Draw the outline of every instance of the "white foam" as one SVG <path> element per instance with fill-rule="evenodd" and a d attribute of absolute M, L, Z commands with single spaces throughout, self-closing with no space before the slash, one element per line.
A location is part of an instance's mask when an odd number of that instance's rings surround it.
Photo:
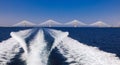
<path fill-rule="evenodd" d="M 50 34 L 55 40 L 51 49 L 51 50 L 55 48 L 59 43 L 59 42 L 63 41 L 61 40 L 63 39 L 69 35 L 69 33 L 68 32 L 64 32 L 57 30 L 52 29 L 48 29 L 47 33 L 48 31 Z"/>
<path fill-rule="evenodd" d="M 29 46 L 30 50 L 30 53 L 29 51 L 28 57 L 26 61 L 27 61 L 27 65 L 47 65 L 48 56 L 47 52 L 46 48 L 47 50 L 46 46 L 46 42 L 44 40 L 44 35 L 42 30 L 39 30 L 35 37 L 30 43 L 30 48 Z"/>
<path fill-rule="evenodd" d="M 62 55 L 66 58 L 67 58 L 66 62 L 70 62 L 68 63 L 73 62 L 75 62 L 70 64 L 71 65 L 120 65 L 120 59 L 119 58 L 114 55 L 116 54 L 109 53 L 102 51 L 95 47 L 85 45 L 81 43 L 80 43 L 77 41 L 71 38 L 67 37 L 61 42 L 63 43 L 60 43 L 57 47 Z"/>
<path fill-rule="evenodd" d="M 68 35 L 68 32 L 63 33 L 65 32 L 63 32 L 50 29 L 51 30 L 45 29 L 47 30 L 43 32 L 45 32 L 50 33 L 48 34 L 54 38 L 54 42 L 52 43 L 48 43 L 50 42 L 46 40 L 44 36 L 45 35 L 47 34 L 42 32 L 44 31 L 41 29 L 38 30 L 38 31 L 30 29 L 28 30 L 27 30 L 16 32 L 12 32 L 11 35 L 15 40 L 17 40 L 23 49 L 24 50 L 24 54 L 22 55 L 22 59 L 26 61 L 27 65 L 33 65 L 33 64 L 37 65 L 41 64 L 39 65 L 47 65 L 48 61 L 48 56 L 49 56 L 51 51 L 53 50 L 56 45 L 57 47 L 57 45 L 62 39 Z M 36 32 L 36 33 L 33 38 L 34 39 L 29 40 L 29 42 L 26 42 L 26 38 L 28 38 L 31 36 L 29 35 L 35 34 L 30 32 Z M 49 51 L 47 48 L 49 44 L 52 44 L 51 48 Z M 27 44 L 30 44 L 28 47 Z"/>
<path fill-rule="evenodd" d="M 51 29 L 45 29 L 45 31 L 44 31 L 41 29 L 28 29 L 30 30 L 25 30 L 17 32 L 12 32 L 11 34 L 12 38 L 8 39 L 9 40 L 3 41 L 0 45 L 0 61 L 3 61 L 1 62 L 0 63 L 1 65 L 5 64 L 10 61 L 11 58 L 15 58 L 13 57 L 19 52 L 19 48 L 22 47 L 24 51 L 24 54 L 22 56 L 22 60 L 25 60 L 27 65 L 47 65 L 49 57 L 49 56 L 51 52 L 55 47 L 59 49 L 57 50 L 68 60 L 64 61 L 67 62 L 71 65 L 120 65 L 120 61 L 118 57 L 117 58 L 115 54 L 105 52 L 100 50 L 96 47 L 88 46 L 73 39 L 69 37 L 68 36 L 69 33 Z M 48 42 L 51 40 L 47 41 L 45 36 L 48 34 L 50 35 L 47 35 L 52 37 L 47 37 L 47 39 L 53 37 L 51 38 L 55 38 L 52 41 L 54 42 Z M 31 38 L 31 39 L 27 41 L 26 43 L 26 40 L 27 38 Z M 52 45 L 50 47 L 50 49 L 48 49 L 48 45 Z M 31 37 L 31 36 L 33 33 L 34 35 L 32 38 Z M 7 60 L 3 58 L 2 57 L 8 58 L 7 59 Z M 72 62 L 74 62 L 75 63 L 70 63 Z M 28 44 L 30 45 L 27 45 Z"/>
<path fill-rule="evenodd" d="M 0 43 L 0 65 L 8 65 L 6 64 L 12 61 L 10 61 L 13 57 L 14 59 L 14 57 L 19 51 L 20 46 L 19 45 L 17 41 L 16 41 L 12 38 L 9 39 Z"/>

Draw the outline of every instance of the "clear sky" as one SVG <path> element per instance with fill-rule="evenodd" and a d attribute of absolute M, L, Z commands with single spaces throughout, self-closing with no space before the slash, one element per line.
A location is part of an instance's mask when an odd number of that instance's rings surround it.
<path fill-rule="evenodd" d="M 11 25 L 19 22 L 23 20 L 27 20 L 38 24 L 45 21 L 49 19 L 52 19 L 62 23 L 72 21 L 70 20 L 76 19 L 88 24 L 91 23 L 98 21 L 98 20 L 103 21 L 109 24 L 118 24 L 116 23 L 120 22 L 120 0 L 0 0 L 0 25 Z"/>

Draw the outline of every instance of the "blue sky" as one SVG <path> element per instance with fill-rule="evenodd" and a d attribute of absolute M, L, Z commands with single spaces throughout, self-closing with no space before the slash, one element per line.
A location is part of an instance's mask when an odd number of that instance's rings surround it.
<path fill-rule="evenodd" d="M 19 22 L 23 20 L 27 20 L 38 24 L 45 21 L 49 19 L 52 19 L 62 23 L 72 21 L 70 20 L 76 19 L 88 24 L 91 23 L 98 21 L 103 21 L 110 24 L 118 24 L 116 23 L 120 22 L 120 0 L 0 0 L 0 25 L 11 25 Z"/>

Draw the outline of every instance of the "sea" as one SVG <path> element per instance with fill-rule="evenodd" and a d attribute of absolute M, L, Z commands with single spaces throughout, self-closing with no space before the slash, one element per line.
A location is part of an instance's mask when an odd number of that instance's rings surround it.
<path fill-rule="evenodd" d="M 106 52 L 112 53 L 116 54 L 120 59 L 120 28 L 114 28 L 110 27 L 112 28 L 104 27 L 38 27 L 41 28 L 47 28 L 54 29 L 58 30 L 65 31 L 69 32 L 69 37 L 70 37 L 77 40 L 78 41 L 84 44 L 91 46 L 97 47 L 101 50 L 105 51 Z M 0 27 L 0 42 L 3 42 L 1 41 L 6 40 L 11 37 L 10 34 L 10 32 L 22 30 L 34 28 L 35 27 Z M 53 52 L 52 54 L 56 56 L 54 59 L 55 59 L 55 61 L 50 61 L 54 63 L 51 65 L 57 65 L 55 64 L 60 65 L 61 65 L 61 62 L 56 60 L 58 59 L 59 58 L 61 61 L 62 60 L 65 58 L 61 58 L 61 60 L 59 57 L 59 54 L 57 54 Z M 23 65 L 25 64 L 20 64 L 23 62 L 18 59 L 15 58 L 13 59 L 17 59 L 13 61 L 16 61 L 8 64 L 9 65 Z"/>

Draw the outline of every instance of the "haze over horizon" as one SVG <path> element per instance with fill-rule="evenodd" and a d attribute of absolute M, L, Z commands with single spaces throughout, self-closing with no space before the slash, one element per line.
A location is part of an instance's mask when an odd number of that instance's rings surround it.
<path fill-rule="evenodd" d="M 38 23 L 38 24 L 45 21 L 49 19 L 52 19 L 58 22 L 64 23 L 69 22 L 75 19 L 76 19 L 83 22 L 88 24 L 93 23 L 97 21 L 102 21 L 111 25 L 118 25 L 116 24 L 120 23 L 120 0 L 0 0 L 0 26 L 8 25 L 12 25 L 17 23 L 23 20 L 27 20 L 34 23 Z"/>

